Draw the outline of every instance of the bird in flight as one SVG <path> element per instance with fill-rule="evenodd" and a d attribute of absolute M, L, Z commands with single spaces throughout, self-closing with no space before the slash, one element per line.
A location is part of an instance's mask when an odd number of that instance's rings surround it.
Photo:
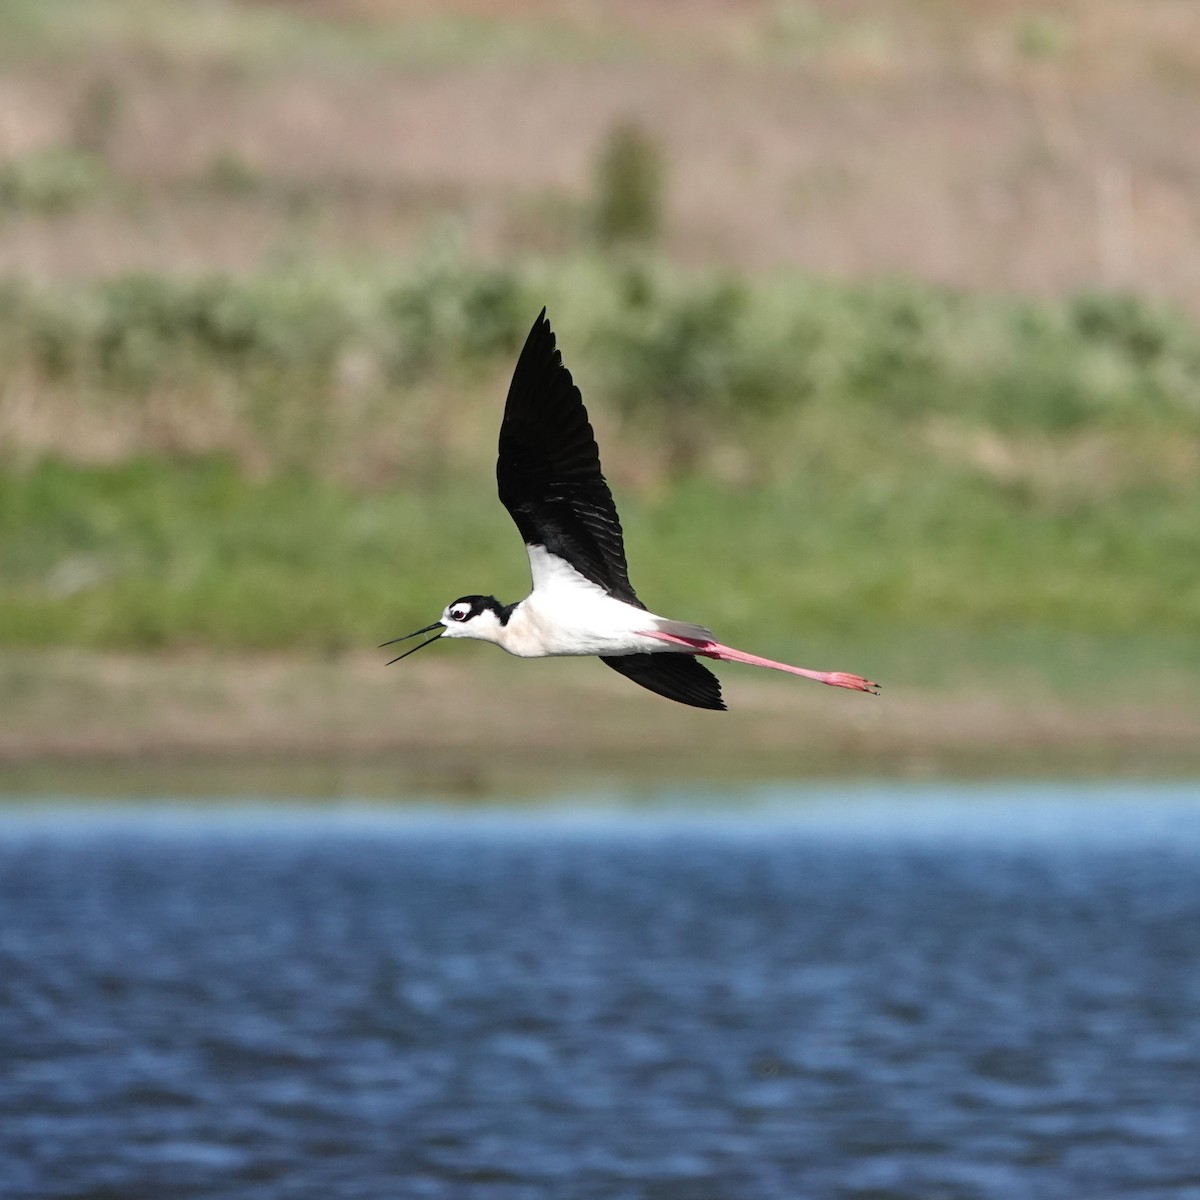
<path fill-rule="evenodd" d="M 629 582 L 622 529 L 612 494 L 602 473 L 598 449 L 580 393 L 562 360 L 544 308 L 531 329 L 515 368 L 500 429 L 497 474 L 499 498 L 510 513 L 526 545 L 533 583 L 531 594 L 519 603 L 503 604 L 491 595 L 465 595 L 453 601 L 433 624 L 383 644 L 387 646 L 436 631 L 433 636 L 390 661 L 395 662 L 443 637 L 488 641 L 518 657 L 593 656 L 641 686 L 674 701 L 699 708 L 725 710 L 719 680 L 696 659 L 700 657 L 777 669 L 838 687 L 878 694 L 878 685 L 855 674 L 810 670 L 766 659 L 720 644 L 707 628 L 657 616 L 646 609 Z"/>

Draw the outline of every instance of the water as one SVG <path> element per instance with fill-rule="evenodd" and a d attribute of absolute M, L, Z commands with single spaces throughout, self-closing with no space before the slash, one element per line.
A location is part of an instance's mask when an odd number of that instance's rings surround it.
<path fill-rule="evenodd" d="M 716 1200 L 1200 1198 L 1200 791 L 1070 792 L 832 795 L 808 805 L 777 792 L 738 815 L 447 816 L 282 812 L 0 815 L 0 1197 L 321 1200 Z"/>

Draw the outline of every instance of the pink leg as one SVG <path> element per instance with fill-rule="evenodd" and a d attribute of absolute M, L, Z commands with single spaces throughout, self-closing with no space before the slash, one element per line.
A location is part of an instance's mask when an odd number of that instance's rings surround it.
<path fill-rule="evenodd" d="M 806 669 L 774 661 L 731 648 L 719 643 L 695 640 L 657 631 L 641 631 L 642 635 L 689 648 L 694 654 L 722 661 L 736 662 L 779 670 L 812 679 L 828 685 L 878 694 L 879 685 L 860 676 L 842 672 L 823 672 Z"/>

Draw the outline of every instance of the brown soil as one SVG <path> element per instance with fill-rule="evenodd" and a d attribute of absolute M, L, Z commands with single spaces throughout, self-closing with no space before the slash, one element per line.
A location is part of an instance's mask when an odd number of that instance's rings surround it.
<path fill-rule="evenodd" d="M 435 788 L 461 794 L 532 786 L 562 788 L 564 781 L 667 778 L 718 780 L 789 776 L 916 776 L 1082 772 L 1169 775 L 1200 769 L 1197 714 L 1174 706 L 1069 703 L 1045 694 L 886 694 L 878 699 L 800 683 L 725 673 L 728 714 L 705 713 L 666 703 L 589 662 L 412 662 L 389 672 L 375 658 L 158 657 L 34 652 L 8 655 L 0 665 L 0 792 L 22 791 L 38 774 L 88 780 L 85 790 L 107 791 L 137 775 L 176 782 L 181 772 L 199 768 L 250 771 L 258 789 L 331 788 L 373 792 Z"/>

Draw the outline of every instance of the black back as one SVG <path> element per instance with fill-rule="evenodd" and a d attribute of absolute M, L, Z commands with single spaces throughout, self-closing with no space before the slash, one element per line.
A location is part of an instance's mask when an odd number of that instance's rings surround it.
<path fill-rule="evenodd" d="M 527 546 L 540 546 L 571 564 L 579 573 L 618 599 L 642 607 L 630 583 L 623 544 L 623 533 L 613 498 L 602 473 L 598 449 L 581 396 L 557 348 L 544 308 L 532 327 L 514 370 L 500 432 L 497 477 L 499 498 L 511 514 Z"/>
<path fill-rule="evenodd" d="M 606 657 L 602 656 L 601 661 L 638 684 L 658 694 L 681 703 L 704 709 L 724 710 L 726 706 L 722 698 L 720 681 L 696 659 L 688 655 L 659 652 Z"/>

